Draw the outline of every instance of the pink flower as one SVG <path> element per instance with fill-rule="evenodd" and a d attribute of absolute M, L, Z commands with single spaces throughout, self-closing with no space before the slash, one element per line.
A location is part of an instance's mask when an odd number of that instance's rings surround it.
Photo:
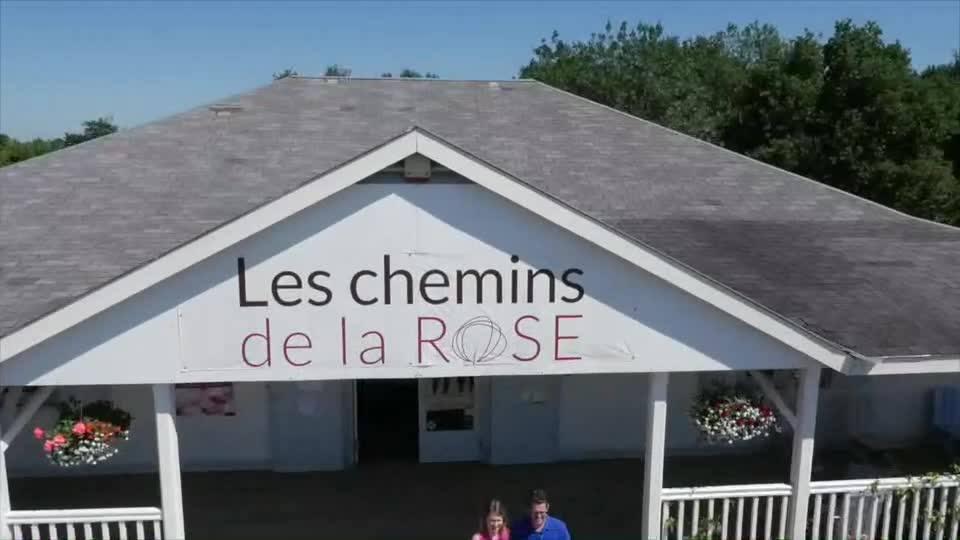
<path fill-rule="evenodd" d="M 66 439 L 63 435 L 59 434 L 54 437 L 52 441 L 54 445 L 59 446 L 65 445 L 67 441 Z"/>
<path fill-rule="evenodd" d="M 72 431 L 73 433 L 80 436 L 84 435 L 88 430 L 86 425 L 81 422 L 78 422 L 73 426 Z"/>
<path fill-rule="evenodd" d="M 43 449 L 44 448 L 45 453 L 50 453 L 54 450 L 55 446 L 53 442 L 54 441 L 49 440 L 44 443 Z"/>
<path fill-rule="evenodd" d="M 33 434 L 36 439 L 41 440 L 45 437 L 45 432 L 42 428 L 38 427 L 37 427 L 33 430 Z"/>

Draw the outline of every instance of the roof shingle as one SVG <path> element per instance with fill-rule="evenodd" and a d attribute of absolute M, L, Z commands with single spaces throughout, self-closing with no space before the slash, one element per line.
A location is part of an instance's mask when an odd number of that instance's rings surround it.
<path fill-rule="evenodd" d="M 417 125 L 617 230 L 660 251 L 832 341 L 869 356 L 960 354 L 960 230 L 919 220 L 535 82 L 517 81 L 499 83 L 409 80 L 338 80 L 289 78 L 227 101 L 243 109 L 219 117 L 206 106 L 0 170 L 0 337 L 9 333 L 228 221 L 294 189 L 318 175 Z"/>

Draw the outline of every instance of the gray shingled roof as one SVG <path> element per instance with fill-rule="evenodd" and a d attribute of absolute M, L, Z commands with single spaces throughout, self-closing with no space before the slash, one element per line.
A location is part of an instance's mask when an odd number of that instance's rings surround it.
<path fill-rule="evenodd" d="M 207 106 L 0 170 L 0 335 L 5 335 L 143 264 L 417 125 L 629 236 L 651 246 L 832 341 L 868 356 L 960 354 L 960 230 L 918 220 L 532 81 L 501 82 L 497 90 L 485 82 L 344 79 L 333 85 L 324 79 L 291 78 L 225 101 L 242 106 L 243 111 L 218 118 Z"/>

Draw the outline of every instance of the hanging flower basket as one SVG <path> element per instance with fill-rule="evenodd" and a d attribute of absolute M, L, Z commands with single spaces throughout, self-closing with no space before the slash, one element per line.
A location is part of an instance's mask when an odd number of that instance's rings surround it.
<path fill-rule="evenodd" d="M 690 413 L 691 418 L 705 440 L 714 444 L 731 444 L 767 437 L 772 433 L 779 432 L 780 428 L 776 414 L 757 397 L 744 389 L 721 385 L 715 385 L 710 389 L 702 392 L 696 401 Z"/>
<path fill-rule="evenodd" d="M 116 407 L 110 401 L 98 401 L 83 405 L 73 398 L 60 404 L 60 417 L 54 427 L 47 431 L 39 427 L 35 428 L 34 435 L 37 439 L 43 441 L 43 449 L 50 463 L 64 467 L 70 467 L 80 465 L 95 465 L 109 459 L 119 451 L 118 443 L 128 439 L 130 425 L 132 418 L 129 413 Z"/>

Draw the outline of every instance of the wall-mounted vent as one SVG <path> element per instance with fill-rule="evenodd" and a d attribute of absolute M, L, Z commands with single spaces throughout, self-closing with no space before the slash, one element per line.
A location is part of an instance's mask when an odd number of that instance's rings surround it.
<path fill-rule="evenodd" d="M 431 173 L 431 159 L 419 154 L 415 154 L 408 157 L 404 160 L 404 178 L 409 181 L 414 181 L 421 182 L 429 180 Z"/>

